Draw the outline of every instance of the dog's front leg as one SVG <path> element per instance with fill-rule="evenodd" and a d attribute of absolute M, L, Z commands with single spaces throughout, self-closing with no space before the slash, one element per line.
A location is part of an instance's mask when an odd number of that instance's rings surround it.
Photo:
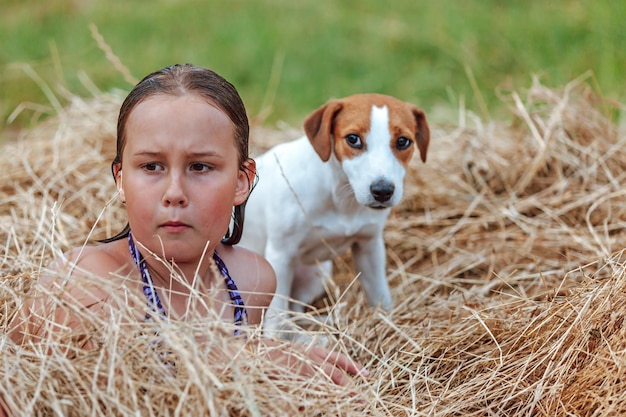
<path fill-rule="evenodd" d="M 288 329 L 291 327 L 285 322 L 290 319 L 289 310 L 289 303 L 291 296 L 295 267 L 290 260 L 292 258 L 287 254 L 274 251 L 268 247 L 265 256 L 268 261 L 272 266 L 276 275 L 276 290 L 273 298 L 265 314 L 263 325 L 264 332 L 269 336 L 286 338 L 289 336 L 280 334 L 280 329 Z"/>
<path fill-rule="evenodd" d="M 357 273 L 361 273 L 359 278 L 366 296 L 368 303 L 373 307 L 379 306 L 388 311 L 392 309 L 393 305 L 388 282 L 386 276 L 386 255 L 384 242 L 381 231 L 379 235 L 369 240 L 356 242 L 352 247 L 353 257 Z"/>

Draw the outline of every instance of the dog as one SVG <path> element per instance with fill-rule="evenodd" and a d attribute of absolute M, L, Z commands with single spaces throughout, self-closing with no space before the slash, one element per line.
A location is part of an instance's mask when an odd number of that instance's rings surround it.
<path fill-rule="evenodd" d="M 246 205 L 246 216 L 241 245 L 263 255 L 274 268 L 277 279 L 276 293 L 265 315 L 264 330 L 276 333 L 288 327 L 282 324 L 281 312 L 299 312 L 324 293 L 324 278 L 332 274 L 332 259 L 350 249 L 356 272 L 370 306 L 391 310 L 393 305 L 386 274 L 386 258 L 383 230 L 391 208 L 401 201 L 406 170 L 416 148 L 425 163 L 430 140 L 430 132 L 424 111 L 411 104 L 383 94 L 358 94 L 339 99 L 332 99 L 306 117 L 303 124 L 305 136 L 276 146 L 256 158 L 259 180 Z"/>

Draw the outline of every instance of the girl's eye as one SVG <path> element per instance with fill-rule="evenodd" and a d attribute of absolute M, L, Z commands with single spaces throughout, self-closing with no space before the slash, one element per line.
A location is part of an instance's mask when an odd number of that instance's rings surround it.
<path fill-rule="evenodd" d="M 143 169 L 150 172 L 154 172 L 159 171 L 163 169 L 162 165 L 154 162 L 150 162 L 152 163 L 147 163 L 143 165 Z"/>
<path fill-rule="evenodd" d="M 191 163 L 190 169 L 191 171 L 200 172 L 206 172 L 211 170 L 212 168 L 211 166 L 205 163 L 193 163 L 192 165 Z"/>

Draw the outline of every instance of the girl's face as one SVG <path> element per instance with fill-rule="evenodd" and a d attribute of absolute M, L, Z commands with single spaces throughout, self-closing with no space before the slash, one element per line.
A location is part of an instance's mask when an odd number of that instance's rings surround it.
<path fill-rule="evenodd" d="M 182 96 L 155 95 L 138 104 L 129 116 L 126 126 L 126 143 L 122 155 L 122 169 L 118 170 L 116 178 L 121 200 L 125 202 L 130 227 L 136 240 L 158 255 L 181 264 L 185 262 L 198 262 L 208 241 L 210 255 L 227 231 L 232 213 L 232 207 L 243 203 L 248 195 L 255 168 L 252 159 L 246 162 L 247 170 L 241 170 L 232 121 L 219 108 L 196 96 L 187 94 Z"/>

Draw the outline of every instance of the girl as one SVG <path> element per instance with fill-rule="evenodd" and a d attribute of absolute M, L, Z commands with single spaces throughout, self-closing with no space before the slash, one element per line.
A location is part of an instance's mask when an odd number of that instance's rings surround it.
<path fill-rule="evenodd" d="M 272 298 L 276 285 L 274 273 L 267 261 L 257 254 L 235 246 L 241 236 L 245 204 L 255 180 L 255 162 L 248 157 L 249 125 L 244 105 L 235 88 L 223 78 L 210 70 L 186 64 L 168 67 L 148 75 L 134 87 L 121 106 L 117 129 L 117 153 L 112 165 L 114 179 L 129 222 L 123 231 L 98 246 L 75 248 L 62 260 L 56 261 L 52 267 L 63 275 L 77 277 L 95 275 L 110 281 L 116 277 L 132 282 L 138 292 L 143 292 L 149 307 L 148 313 L 138 319 L 157 320 L 166 317 L 181 319 L 193 308 L 209 315 L 208 309 L 214 308 L 222 318 L 241 326 L 247 324 L 258 325 Z M 309 376 L 315 373 L 314 368 L 294 360 L 304 354 L 338 384 L 345 385 L 351 380 L 345 374 L 366 373 L 363 367 L 344 355 L 321 348 L 294 347 L 298 354 L 294 356 L 288 349 L 270 349 L 273 359 L 286 363 L 299 374 Z M 68 292 L 86 308 L 99 312 L 115 304 L 109 291 L 98 287 L 86 289 L 73 287 Z M 190 303 L 191 292 L 197 288 L 216 289 L 217 299 L 210 303 Z M 13 333 L 15 339 L 38 332 L 32 325 L 32 319 L 26 315 Z M 69 317 L 56 317 L 56 321 L 65 325 L 74 323 Z M 49 278 L 41 284 L 54 287 L 55 279 Z M 273 347 L 279 343 L 268 340 L 261 342 Z"/>

